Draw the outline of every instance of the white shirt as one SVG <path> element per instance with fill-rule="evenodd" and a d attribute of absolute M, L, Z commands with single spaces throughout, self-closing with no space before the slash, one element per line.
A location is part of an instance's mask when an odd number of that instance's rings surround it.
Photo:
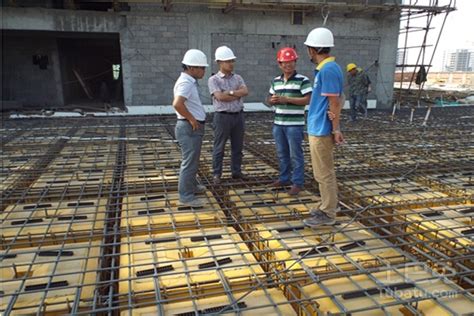
<path fill-rule="evenodd" d="M 186 73 L 182 72 L 180 76 L 177 80 L 174 87 L 174 96 L 181 96 L 186 99 L 184 103 L 188 111 L 193 115 L 196 120 L 200 121 L 204 121 L 206 117 L 205 111 L 200 99 L 198 91 L 198 87 L 196 79 Z M 181 115 L 175 110 L 178 119 L 186 119 Z"/>

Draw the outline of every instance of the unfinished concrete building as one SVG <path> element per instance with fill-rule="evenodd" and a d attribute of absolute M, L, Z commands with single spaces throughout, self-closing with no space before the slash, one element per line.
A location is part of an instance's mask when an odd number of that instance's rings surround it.
<path fill-rule="evenodd" d="M 371 98 L 377 100 L 380 107 L 391 106 L 400 12 L 397 1 L 348 1 L 344 5 L 338 2 L 288 1 L 217 1 L 180 1 L 176 3 L 156 1 L 130 1 L 126 3 L 109 1 L 3 1 L 16 5 L 2 7 L 3 27 L 3 100 L 17 101 L 20 105 L 55 108 L 90 103 L 101 98 L 101 84 L 106 83 L 109 98 L 127 106 L 168 105 L 172 98 L 172 86 L 179 73 L 181 58 L 188 48 L 202 49 L 212 61 L 214 49 L 223 44 L 233 48 L 238 57 L 237 69 L 252 90 L 246 102 L 262 102 L 266 96 L 269 83 L 278 70 L 275 61 L 277 49 L 286 46 L 296 47 L 301 56 L 298 66 L 301 72 L 311 77 L 312 68 L 303 45 L 305 37 L 310 30 L 324 24 L 333 30 L 337 44 L 333 52 L 342 66 L 353 61 L 367 70 L 375 85 Z M 87 79 L 84 87 L 80 81 L 81 76 Z M 120 72 L 120 77 L 114 76 L 113 68 Z M 42 64 L 35 64 L 35 56 L 41 60 Z M 209 94 L 203 85 L 202 94 Z"/>
<path fill-rule="evenodd" d="M 405 6 L 390 0 L 300 1 L 256 1 L 236 0 L 194 1 L 2 0 L 2 103 L 11 111 L 26 113 L 46 109 L 40 117 L 14 115 L 2 117 L 1 180 L 0 314 L 5 315 L 349 315 L 472 315 L 474 283 L 473 244 L 474 107 L 433 109 L 430 117 L 402 109 L 395 117 L 389 109 L 393 102 L 393 85 L 400 17 L 406 9 L 413 14 L 448 10 L 438 4 Z M 318 184 L 314 181 L 308 144 L 304 141 L 305 189 L 297 196 L 290 196 L 285 189 L 270 186 L 278 176 L 279 163 L 272 134 L 273 114 L 266 112 L 246 113 L 243 172 L 249 177 L 232 180 L 227 153 L 222 184 L 212 183 L 212 129 L 207 126 L 197 179 L 208 188 L 202 196 L 209 204 L 196 208 L 179 206 L 177 188 L 181 154 L 174 132 L 175 115 L 133 116 L 104 110 L 104 105 L 121 108 L 171 104 L 173 84 L 179 74 L 182 56 L 188 48 L 201 48 L 211 60 L 216 47 L 224 44 L 232 47 L 238 58 L 235 70 L 244 77 L 251 93 L 245 102 L 263 102 L 271 79 L 278 71 L 274 57 L 280 46 L 294 46 L 302 56 L 297 67 L 311 78 L 313 66 L 307 59 L 303 42 L 310 29 L 324 24 L 334 30 L 336 45 L 334 52 L 341 66 L 353 61 L 367 69 L 375 86 L 370 98 L 377 100 L 377 109 L 365 120 L 349 124 L 344 112 L 342 126 L 347 143 L 335 149 L 335 157 L 341 209 L 335 226 L 314 230 L 304 226 L 303 221 L 320 200 Z M 47 117 L 52 111 L 78 108 L 85 112 L 79 117 Z M 211 104 L 207 86 L 201 84 L 203 103 Z"/>

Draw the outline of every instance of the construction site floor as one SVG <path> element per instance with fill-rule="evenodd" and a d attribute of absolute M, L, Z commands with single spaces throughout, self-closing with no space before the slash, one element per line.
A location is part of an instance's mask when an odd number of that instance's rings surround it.
<path fill-rule="evenodd" d="M 203 207 L 193 208 L 180 206 L 177 190 L 181 153 L 174 136 L 175 116 L 45 118 L 2 120 L 1 221 L 1 286 L 0 315 L 221 315 L 321 315 L 325 314 L 392 315 L 468 315 L 474 310 L 474 220 L 474 107 L 434 108 L 424 125 L 426 109 L 417 109 L 412 117 L 409 109 L 399 112 L 371 111 L 368 118 L 349 123 L 347 113 L 342 118 L 346 143 L 334 151 L 341 209 L 335 226 L 316 229 L 305 228 L 303 221 L 320 201 L 318 184 L 314 181 L 308 142 L 304 142 L 305 168 L 305 186 L 298 196 L 287 195 L 288 188 L 273 188 L 270 183 L 278 179 L 279 162 L 276 155 L 271 113 L 247 113 L 243 165 L 244 179 L 232 179 L 230 171 L 230 145 L 226 149 L 222 182 L 218 186 L 212 183 L 212 115 L 208 116 L 197 180 L 208 188 L 201 196 L 209 203 Z"/>

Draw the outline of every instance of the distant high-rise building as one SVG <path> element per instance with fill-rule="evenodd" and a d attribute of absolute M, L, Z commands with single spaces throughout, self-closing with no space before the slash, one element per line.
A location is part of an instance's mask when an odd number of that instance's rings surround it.
<path fill-rule="evenodd" d="M 464 72 L 469 71 L 473 71 L 474 52 L 470 51 L 467 49 L 458 49 L 455 51 L 445 51 L 443 58 L 443 66 L 445 71 L 459 71 Z"/>
<path fill-rule="evenodd" d="M 408 60 L 408 52 L 405 50 L 398 50 L 397 53 L 396 63 L 397 65 L 401 65 L 406 64 L 407 58 Z"/>

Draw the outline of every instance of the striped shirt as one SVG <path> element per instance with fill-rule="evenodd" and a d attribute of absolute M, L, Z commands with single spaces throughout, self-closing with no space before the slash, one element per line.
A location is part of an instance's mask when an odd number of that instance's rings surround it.
<path fill-rule="evenodd" d="M 312 86 L 309 80 L 306 76 L 299 74 L 295 72 L 293 76 L 291 76 L 285 83 L 283 74 L 274 78 L 269 91 L 270 95 L 275 95 L 290 97 L 303 97 L 312 92 Z M 281 125 L 305 125 L 305 106 L 290 104 L 279 104 L 275 106 L 275 117 L 274 124 Z"/>

